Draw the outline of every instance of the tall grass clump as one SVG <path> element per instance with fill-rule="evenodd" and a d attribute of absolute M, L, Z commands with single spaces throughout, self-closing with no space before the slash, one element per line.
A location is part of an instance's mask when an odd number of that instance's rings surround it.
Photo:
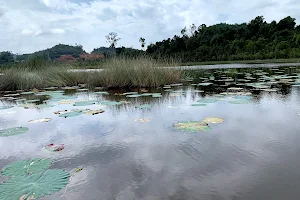
<path fill-rule="evenodd" d="M 163 68 L 169 66 L 176 66 L 175 61 L 166 60 L 164 61 L 158 61 L 154 59 L 147 57 L 141 57 L 133 58 L 119 57 L 115 57 L 108 60 L 100 67 L 103 69 L 101 72 L 93 72 L 89 78 L 88 84 L 92 86 L 96 86 L 115 87 L 113 88 L 122 87 L 155 87 L 176 82 L 180 80 L 182 76 L 182 72 L 180 70 L 176 70 L 168 68 Z"/>
<path fill-rule="evenodd" d="M 155 87 L 180 81 L 182 77 L 182 71 L 169 68 L 163 68 L 166 66 L 175 66 L 176 62 L 167 60 L 163 61 L 159 61 L 146 57 L 131 58 L 121 57 L 114 57 L 101 62 L 101 70 L 92 72 L 88 71 L 72 71 L 72 69 L 77 68 L 76 63 L 68 63 L 60 64 L 41 61 L 33 61 L 14 66 L 0 71 L 4 74 L 0 76 L 0 90 L 18 90 L 31 89 L 35 88 L 40 89 L 46 87 L 54 86 L 58 87 L 63 86 L 72 86 L 85 83 L 90 87 L 95 87 L 99 86 L 112 88 L 131 87 Z"/>

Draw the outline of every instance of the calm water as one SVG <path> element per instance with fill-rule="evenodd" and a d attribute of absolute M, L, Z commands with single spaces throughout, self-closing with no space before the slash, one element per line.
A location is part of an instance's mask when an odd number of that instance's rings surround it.
<path fill-rule="evenodd" d="M 214 86 L 192 86 L 188 81 L 182 86 L 171 87 L 177 91 L 184 91 L 183 95 L 175 95 L 160 88 L 154 91 L 163 93 L 161 98 L 144 97 L 132 98 L 115 95 L 124 91 L 109 91 L 111 95 L 97 95 L 93 93 L 83 92 L 72 94 L 75 100 L 86 100 L 97 99 L 96 105 L 75 108 L 105 109 L 105 112 L 97 115 L 83 115 L 67 118 L 58 117 L 54 112 L 58 110 L 73 109 L 73 105 L 60 104 L 55 100 L 46 102 L 55 107 L 40 109 L 25 109 L 10 101 L 1 100 L 0 105 L 16 105 L 12 109 L 0 110 L 0 129 L 18 126 L 29 126 L 29 131 L 24 134 L 7 137 L 0 137 L 0 168 L 14 161 L 38 157 L 43 158 L 53 158 L 55 162 L 51 168 L 63 169 L 72 173 L 77 167 L 83 167 L 82 171 L 75 174 L 71 179 L 65 194 L 64 189 L 59 192 L 41 199 L 54 200 L 58 199 L 73 200 L 97 200 L 101 199 L 116 200 L 229 200 L 237 199 L 248 200 L 271 200 L 299 199 L 300 195 L 299 185 L 300 177 L 300 115 L 300 87 L 294 87 L 289 84 L 281 85 L 275 82 L 272 88 L 278 88 L 277 92 L 253 90 L 243 84 L 237 86 L 243 88 L 242 93 L 232 92 L 221 97 L 217 96 L 218 101 L 203 107 L 190 106 L 198 100 L 216 97 L 217 93 L 228 91 L 227 87 L 236 86 L 236 82 L 229 81 L 225 86 L 218 86 L 214 80 L 208 82 L 215 82 Z M 175 130 L 173 124 L 179 121 L 201 121 L 206 117 L 222 117 L 226 122 L 219 124 L 211 124 L 212 130 L 207 132 L 186 132 Z M 250 91 L 252 98 L 250 104 L 230 104 L 235 97 Z M 42 148 L 49 143 L 65 144 L 65 150 L 58 152 L 49 152 Z M 100 105 L 103 100 L 129 101 L 121 105 L 109 106 Z M 31 124 L 27 121 L 40 118 L 52 118 L 52 122 Z M 151 109 L 139 109 L 134 107 L 146 103 L 153 105 Z M 151 119 L 151 121 L 143 123 L 134 120 L 142 118 Z M 297 72 L 293 72 L 293 81 L 297 81 Z M 23 96 L 34 99 L 33 95 Z M 204 94 L 195 90 L 205 90 Z"/>

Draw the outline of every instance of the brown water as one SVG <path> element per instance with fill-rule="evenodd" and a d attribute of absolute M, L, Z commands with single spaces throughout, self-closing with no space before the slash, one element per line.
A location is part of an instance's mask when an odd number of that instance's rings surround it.
<path fill-rule="evenodd" d="M 58 117 L 54 112 L 58 110 L 73 109 L 73 105 L 60 105 L 57 100 L 47 101 L 55 107 L 40 109 L 25 109 L 10 101 L 2 101 L 1 105 L 17 105 L 10 109 L 0 110 L 0 129 L 26 125 L 30 130 L 24 134 L 7 137 L 0 137 L 0 168 L 14 161 L 38 157 L 43 158 L 53 158 L 55 162 L 51 168 L 63 169 L 72 173 L 77 167 L 83 167 L 82 171 L 72 176 L 67 189 L 40 199 L 91 200 L 105 199 L 110 200 L 231 200 L 235 199 L 250 200 L 271 200 L 299 199 L 300 163 L 300 115 L 300 87 L 294 87 L 288 84 L 276 86 L 278 92 L 255 91 L 243 86 L 243 93 L 230 93 L 220 97 L 215 94 L 220 92 L 220 87 L 197 87 L 185 82 L 184 86 L 172 87 L 176 91 L 184 91 L 183 95 L 173 96 L 159 88 L 154 92 L 162 92 L 162 98 L 145 97 L 129 98 L 113 94 L 121 91 L 109 91 L 111 95 L 97 95 L 93 93 L 81 92 L 73 94 L 73 100 L 86 100 L 97 99 L 96 105 L 75 108 L 105 109 L 105 112 L 97 115 L 83 115 L 67 118 Z M 212 130 L 205 132 L 186 132 L 175 130 L 172 124 L 181 121 L 200 121 L 206 117 L 219 117 L 225 119 L 224 123 L 210 125 Z M 229 104 L 235 97 L 250 91 L 250 104 Z M 65 150 L 58 152 L 49 152 L 42 148 L 49 143 L 65 144 Z M 203 107 L 190 106 L 198 100 L 211 98 L 216 97 L 218 101 Z M 126 100 L 130 103 L 112 106 L 100 105 L 103 100 Z M 46 117 L 53 118 L 49 123 L 29 124 L 29 120 Z M 151 109 L 139 109 L 134 107 L 146 103 L 153 105 Z M 142 118 L 152 120 L 144 123 L 134 120 Z M 204 93 L 195 91 L 202 89 Z M 37 98 L 30 95 L 31 99 Z"/>

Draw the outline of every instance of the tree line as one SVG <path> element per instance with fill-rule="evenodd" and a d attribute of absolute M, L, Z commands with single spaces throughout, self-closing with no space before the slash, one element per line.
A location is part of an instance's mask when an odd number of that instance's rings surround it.
<path fill-rule="evenodd" d="M 259 16 L 247 23 L 237 24 L 230 24 L 222 23 L 210 26 L 203 24 L 198 27 L 193 24 L 188 28 L 183 28 L 180 34 L 170 38 L 149 45 L 146 50 L 147 54 L 157 57 L 167 56 L 181 58 L 183 62 L 198 61 L 215 61 L 238 60 L 270 59 L 287 58 L 300 58 L 300 26 L 296 26 L 295 18 L 289 16 L 280 20 L 279 22 L 273 21 L 269 23 L 265 21 L 263 16 Z"/>

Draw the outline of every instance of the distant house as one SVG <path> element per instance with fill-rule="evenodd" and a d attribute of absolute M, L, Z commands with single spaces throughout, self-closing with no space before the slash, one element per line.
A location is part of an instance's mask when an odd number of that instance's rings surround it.
<path fill-rule="evenodd" d="M 56 61 L 60 61 L 64 62 L 69 61 L 67 62 L 71 61 L 75 61 L 78 59 L 76 58 L 71 55 L 61 55 L 60 57 L 56 59 Z"/>
<path fill-rule="evenodd" d="M 80 58 L 84 60 L 94 60 L 103 59 L 105 57 L 104 54 L 80 54 Z"/>

